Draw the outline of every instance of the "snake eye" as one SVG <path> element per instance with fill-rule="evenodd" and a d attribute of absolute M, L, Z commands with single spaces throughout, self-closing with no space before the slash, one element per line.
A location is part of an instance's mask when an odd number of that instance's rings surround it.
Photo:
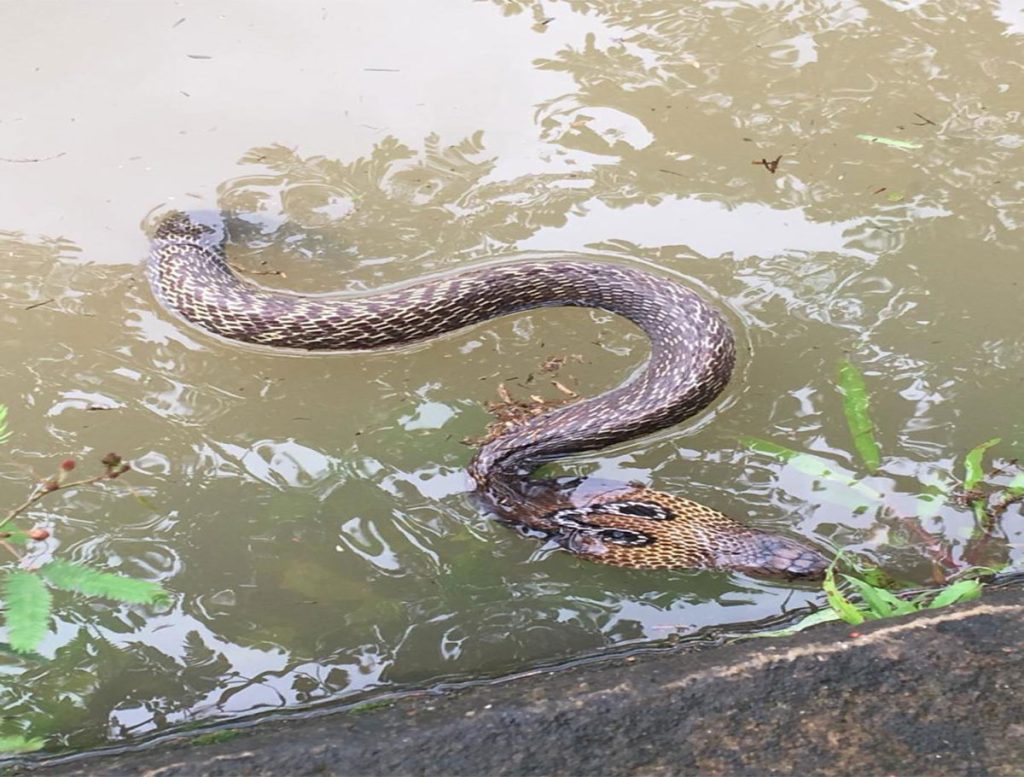
<path fill-rule="evenodd" d="M 595 533 L 599 538 L 608 543 L 629 547 L 643 547 L 652 544 L 655 540 L 650 536 L 640 532 L 630 530 L 618 529 L 603 529 Z"/>

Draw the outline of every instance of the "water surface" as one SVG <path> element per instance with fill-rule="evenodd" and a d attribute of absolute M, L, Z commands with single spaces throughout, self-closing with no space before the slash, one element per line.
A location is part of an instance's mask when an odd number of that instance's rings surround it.
<path fill-rule="evenodd" d="M 265 284 L 308 291 L 364 290 L 517 252 L 575 252 L 650 268 L 701 288 L 728 313 L 739 335 L 742 362 L 725 396 L 708 413 L 680 427 L 564 463 L 564 469 L 678 492 L 761 527 L 860 552 L 899 579 L 920 584 L 970 564 L 1011 565 L 1020 558 L 1020 509 L 982 533 L 969 509 L 939 499 L 924 513 L 917 496 L 962 474 L 964 453 L 997 435 L 996 464 L 1023 456 L 1021 280 L 1021 9 L 1009 0 L 965 9 L 938 2 L 560 2 L 347 2 L 339 4 L 184 2 L 9 5 L 0 39 L 9 62 L 0 86 L 0 240 L 3 355 L 0 400 L 10 406 L 13 435 L 4 454 L 2 497 L 11 506 L 67 455 L 88 463 L 115 449 L 135 464 L 131 485 L 51 498 L 25 518 L 54 532 L 41 552 L 163 582 L 173 603 L 150 610 L 58 597 L 54 632 L 36 657 L 2 653 L 5 732 L 48 736 L 51 749 L 126 742 L 180 726 L 495 676 L 748 624 L 816 600 L 816 592 L 722 573 L 648 573 L 595 566 L 518 537 L 478 512 L 463 470 L 499 387 L 557 398 L 552 378 L 586 395 L 612 387 L 644 362 L 647 345 L 632 326 L 599 312 L 551 310 L 518 315 L 387 354 L 298 357 L 229 345 L 192 330 L 158 308 L 141 276 L 148 227 L 169 208 L 221 209 L 232 214 L 232 262 Z M 854 453 L 835 379 L 843 358 L 865 373 L 884 460 L 871 476 Z M 886 495 L 884 506 L 748 448 L 745 435 L 815 454 Z M 567 360 L 554 377 L 539 369 L 552 356 Z M 862 140 L 858 134 L 900 140 L 913 149 Z"/>

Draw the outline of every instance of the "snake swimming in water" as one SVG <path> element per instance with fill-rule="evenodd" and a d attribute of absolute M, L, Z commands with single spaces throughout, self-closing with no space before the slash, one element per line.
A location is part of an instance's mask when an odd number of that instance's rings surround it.
<path fill-rule="evenodd" d="M 615 389 L 534 415 L 481 443 L 468 468 L 487 507 L 499 520 L 552 540 L 572 554 L 605 564 L 647 569 L 718 568 L 783 579 L 821 578 L 829 562 L 819 551 L 792 539 L 749 527 L 694 501 L 637 486 L 617 486 L 586 497 L 583 490 L 529 478 L 541 463 L 571 453 L 599 449 L 674 425 L 707 407 L 727 384 L 735 361 L 734 337 L 721 314 L 698 294 L 675 282 L 634 268 L 570 258 L 500 264 L 424 280 L 362 296 L 322 296 L 273 291 L 238 278 L 227 265 L 224 226 L 175 211 L 162 219 L 154 234 L 147 272 L 155 296 L 169 311 L 216 336 L 257 345 L 311 351 L 364 351 L 402 345 L 524 310 L 555 306 L 595 307 L 623 316 L 638 326 L 651 342 L 651 355 L 643 371 Z"/>

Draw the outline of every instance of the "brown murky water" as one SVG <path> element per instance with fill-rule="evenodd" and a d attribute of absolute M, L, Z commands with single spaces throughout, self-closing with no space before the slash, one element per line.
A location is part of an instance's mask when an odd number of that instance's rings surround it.
<path fill-rule="evenodd" d="M 0 41 L 6 63 L 0 85 L 1 402 L 9 404 L 13 436 L 4 453 L 2 499 L 14 506 L 31 486 L 27 466 L 46 473 L 68 454 L 87 460 L 113 448 L 133 460 L 136 495 L 117 487 L 44 502 L 27 519 L 54 532 L 42 551 L 163 582 L 174 604 L 152 611 L 58 597 L 54 632 L 36 657 L 2 652 L 4 733 L 31 732 L 55 749 L 124 741 L 192 723 L 490 676 L 756 621 L 816 599 L 816 593 L 718 573 L 646 573 L 597 567 L 522 539 L 480 515 L 466 490 L 464 437 L 480 434 L 498 388 L 558 395 L 538 366 L 551 356 L 569 357 L 556 379 L 586 394 L 612 386 L 644 361 L 645 343 L 628 324 L 586 311 L 547 311 L 512 317 L 400 352 L 303 358 L 232 347 L 190 330 L 158 309 L 140 275 L 147 223 L 170 208 L 223 208 L 237 215 L 233 259 L 268 283 L 303 290 L 364 289 L 514 251 L 577 251 L 654 265 L 702 287 L 730 312 L 742 342 L 743 362 L 724 400 L 694 423 L 564 464 L 569 469 L 682 493 L 753 523 L 866 553 L 898 578 L 919 583 L 967 564 L 1012 565 L 1020 556 L 1020 509 L 983 535 L 969 509 L 937 500 L 926 510 L 916 497 L 962 474 L 965 451 L 995 436 L 994 461 L 1024 457 L 1021 225 L 1023 218 L 1024 11 L 1017 0 L 970 4 L 910 0 L 765 2 L 352 0 L 344 3 L 6 3 Z M 884 457 L 880 472 L 866 478 L 844 421 L 835 370 L 845 356 L 865 373 Z M 747 434 L 815 454 L 886 495 L 888 508 L 746 446 Z M 865 141 L 862 134 L 896 139 L 912 148 Z"/>

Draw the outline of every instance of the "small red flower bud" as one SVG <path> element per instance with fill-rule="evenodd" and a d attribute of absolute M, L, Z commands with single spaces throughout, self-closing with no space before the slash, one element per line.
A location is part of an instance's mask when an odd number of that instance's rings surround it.
<path fill-rule="evenodd" d="M 75 469 L 76 463 L 74 459 L 67 459 L 62 461 L 60 465 L 60 469 L 65 472 L 69 472 Z"/>
<path fill-rule="evenodd" d="M 44 540 L 50 537 L 50 533 L 47 529 L 39 528 L 35 528 L 28 531 L 27 534 L 30 539 L 40 541 Z"/>

